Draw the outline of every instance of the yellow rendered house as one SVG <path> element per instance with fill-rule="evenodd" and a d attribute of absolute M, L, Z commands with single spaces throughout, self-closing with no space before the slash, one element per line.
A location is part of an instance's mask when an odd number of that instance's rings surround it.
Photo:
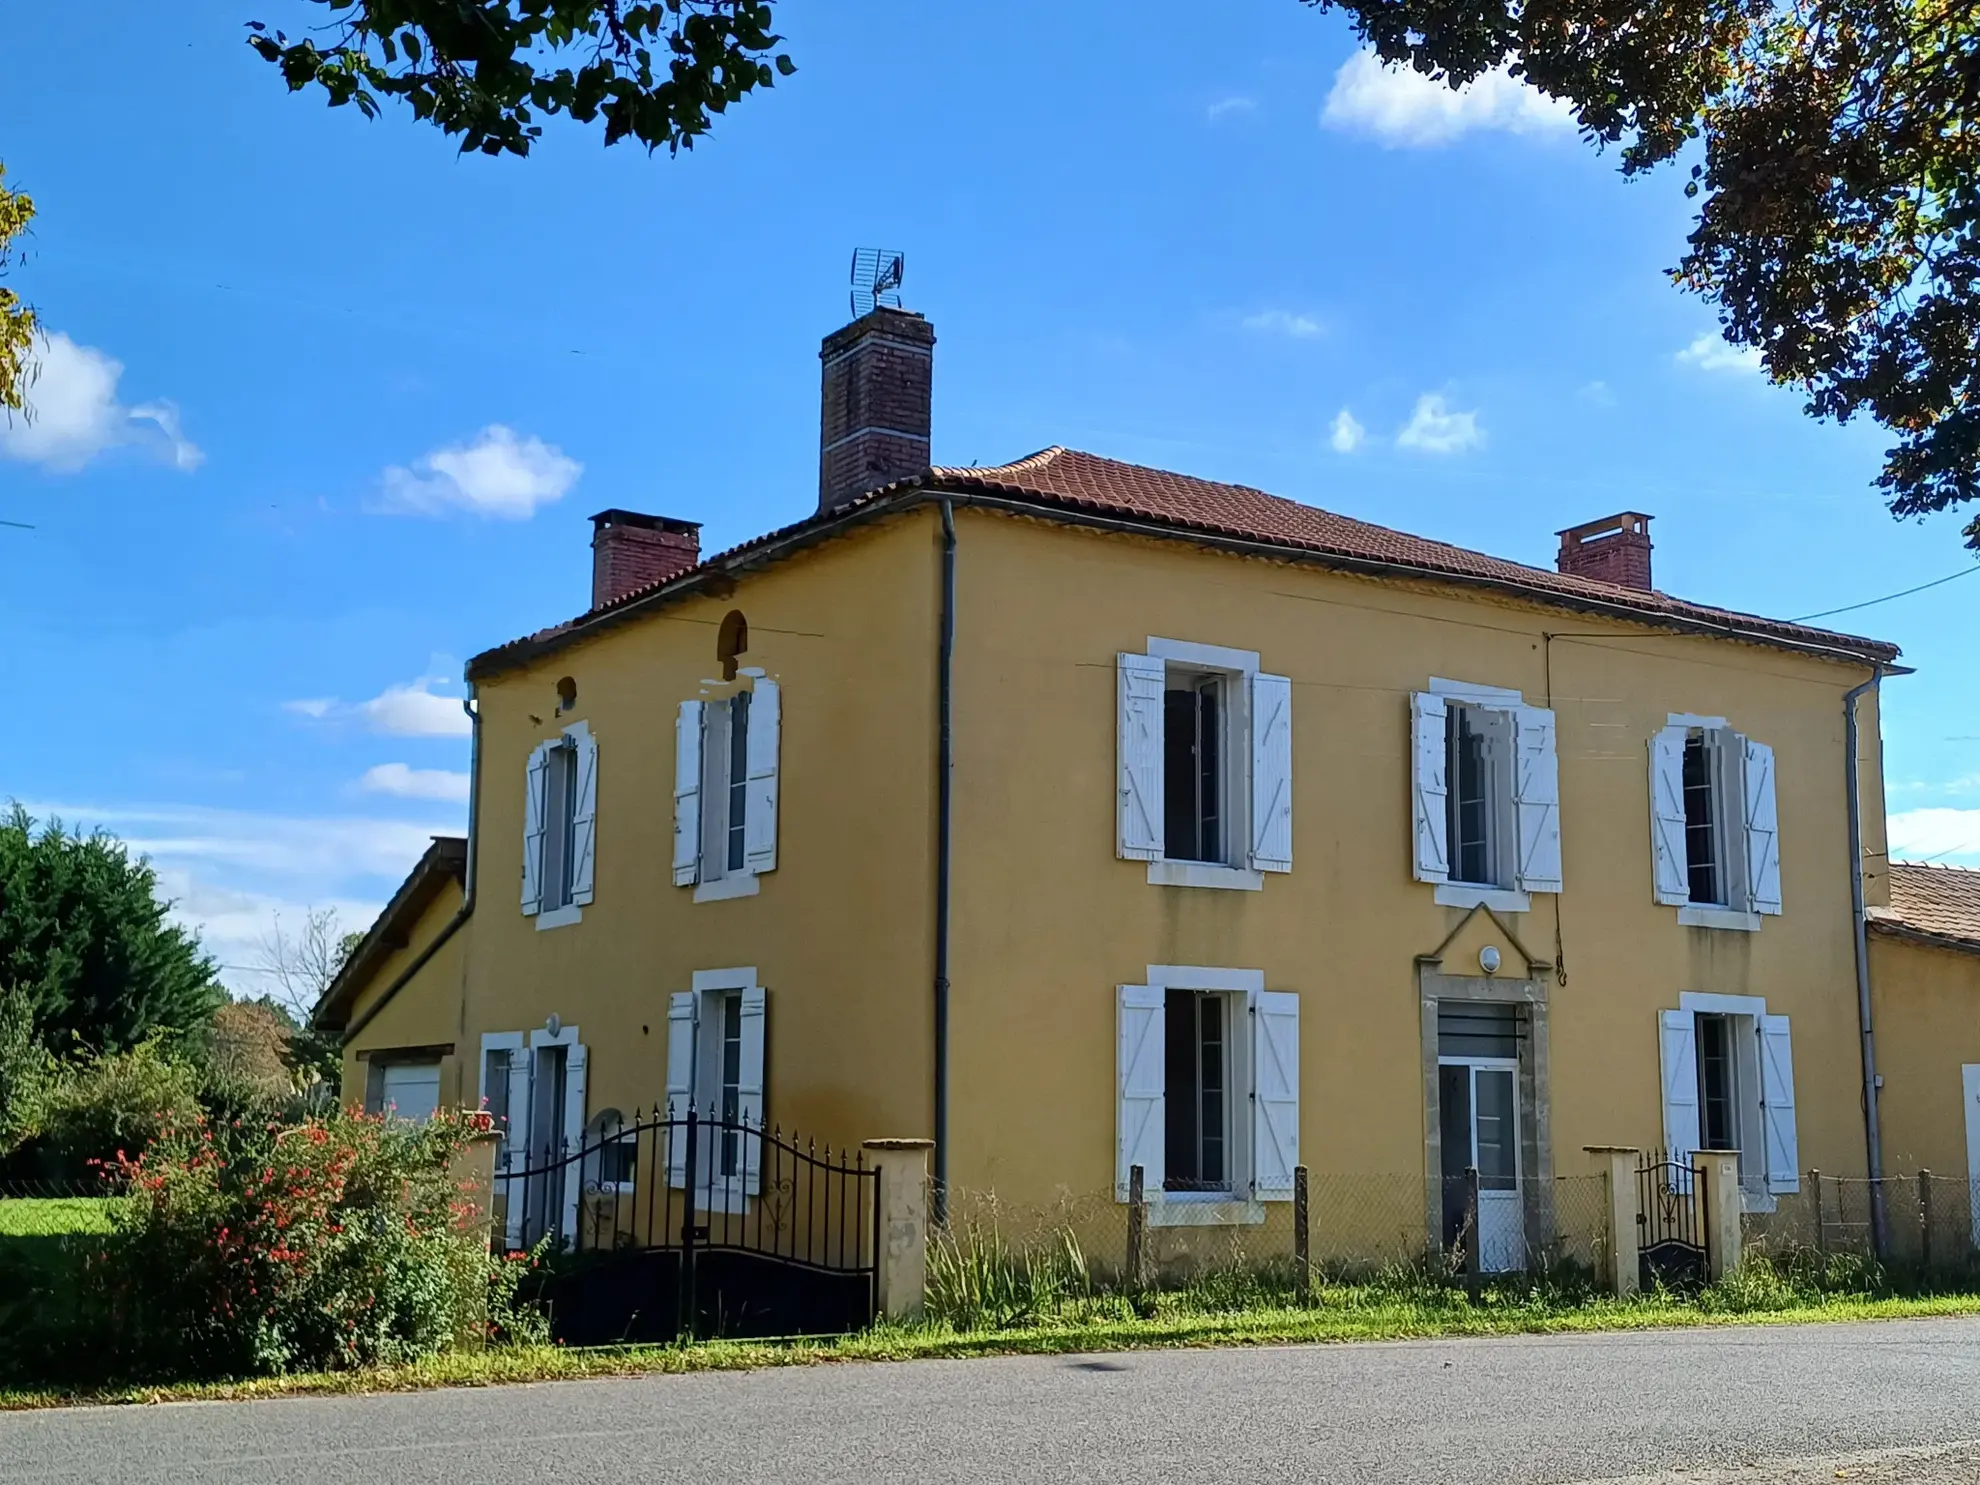
<path fill-rule="evenodd" d="M 1588 1169 L 1587 1146 L 1736 1150 L 1748 1208 L 1764 1212 L 1808 1170 L 1865 1175 L 1862 916 L 1888 904 L 1876 684 L 1897 667 L 1893 645 L 1675 599 L 1652 586 L 1649 517 L 1631 511 L 1561 532 L 1557 571 L 1517 564 L 1237 487 L 1055 447 L 1002 467 L 930 467 L 932 328 L 919 315 L 879 308 L 825 339 L 819 509 L 732 550 L 704 558 L 692 523 L 612 509 L 594 518 L 592 606 L 578 618 L 484 652 L 467 666 L 476 720 L 469 842 L 435 844 L 326 999 L 319 1020 L 347 1032 L 346 1097 L 481 1102 L 549 1149 L 668 1101 L 729 1109 L 840 1145 L 878 1136 L 931 1136 L 940 1183 L 1026 1205 L 1102 1193 L 1120 1200 L 1139 1165 L 1153 1223 L 1246 1227 L 1292 1196 L 1293 1172 L 1420 1178 L 1419 1233 L 1450 1235 L 1438 1178 L 1475 1167 L 1487 1262 L 1516 1267 L 1547 1221 L 1546 1179 Z"/>

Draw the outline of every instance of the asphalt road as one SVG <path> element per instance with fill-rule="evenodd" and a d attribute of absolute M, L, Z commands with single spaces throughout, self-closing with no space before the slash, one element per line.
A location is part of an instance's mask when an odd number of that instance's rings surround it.
<path fill-rule="evenodd" d="M 1553 1482 L 1616 1479 L 1785 1485 L 1824 1480 L 1980 1482 L 1980 1411 L 1980 1320 L 1880 1324 L 837 1366 L 368 1397 L 0 1414 L 0 1482 L 237 1485 L 427 1485 L 433 1482 L 599 1485 L 789 1481 L 820 1485 L 1156 1481 Z"/>

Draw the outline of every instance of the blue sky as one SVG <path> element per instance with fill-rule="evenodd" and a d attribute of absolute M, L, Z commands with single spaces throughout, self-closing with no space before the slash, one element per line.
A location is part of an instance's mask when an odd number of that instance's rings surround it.
<path fill-rule="evenodd" d="M 1820 427 L 1713 338 L 1710 311 L 1668 285 L 1689 219 L 1676 172 L 1626 184 L 1537 97 L 1494 79 L 1459 101 L 1359 60 L 1344 24 L 1286 0 L 1135 7 L 1060 0 L 949 7 L 859 0 L 780 8 L 800 72 L 740 108 L 689 156 L 652 158 L 556 123 L 531 160 L 460 158 L 440 135 L 392 111 L 376 123 L 287 93 L 241 42 L 244 20 L 307 21 L 283 0 L 108 1 L 15 14 L 0 61 L 0 159 L 42 212 L 16 278 L 51 330 L 34 425 L 0 432 L 0 520 L 0 594 L 8 690 L 25 704 L 0 760 L 0 792 L 141 842 L 223 963 L 249 966 L 272 915 L 328 905 L 361 927 L 435 830 L 460 828 L 466 759 L 460 663 L 476 651 L 584 608 L 590 512 L 618 505 L 703 521 L 706 550 L 801 516 L 815 504 L 817 341 L 846 318 L 846 260 L 863 243 L 907 252 L 906 301 L 937 325 L 936 458 L 997 463 L 1055 442 L 1233 481 L 1543 565 L 1559 527 L 1628 507 L 1653 513 L 1658 585 L 1681 595 L 1789 618 L 1868 599 L 1969 567 L 1953 518 L 1898 525 L 1871 491 L 1883 442 L 1873 427 Z M 1894 838 L 1909 854 L 1980 866 L 1980 720 L 1970 696 L 1980 578 L 1832 620 L 1901 643 L 1920 674 L 1890 684 L 1885 722 Z"/>

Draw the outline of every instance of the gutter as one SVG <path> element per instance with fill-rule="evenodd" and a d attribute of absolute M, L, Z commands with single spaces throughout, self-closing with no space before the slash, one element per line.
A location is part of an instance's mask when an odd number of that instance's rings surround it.
<path fill-rule="evenodd" d="M 1860 1034 L 1867 1165 L 1870 1186 L 1873 1253 L 1881 1260 L 1888 1253 L 1888 1224 L 1884 1189 L 1879 1108 L 1879 1081 L 1876 1066 L 1863 867 L 1857 701 L 1866 692 L 1879 693 L 1884 666 L 1874 663 L 1870 678 L 1847 691 L 1844 698 L 1846 790 L 1853 936 Z"/>
<path fill-rule="evenodd" d="M 477 815 L 481 722 L 470 682 L 470 695 L 462 700 L 462 707 L 471 722 L 470 763 L 470 795 L 468 805 L 467 847 L 462 905 L 429 943 L 383 991 L 360 1018 L 345 1027 L 341 1043 L 347 1046 L 419 972 L 471 916 L 475 906 L 478 846 Z"/>
<path fill-rule="evenodd" d="M 956 610 L 956 535 L 951 501 L 945 497 L 939 504 L 942 530 L 941 605 L 938 656 L 937 856 L 934 914 L 933 1046 L 933 1123 L 932 1218 L 938 1225 L 946 1223 L 949 1161 L 949 1048 L 950 986 L 949 973 L 953 774 L 952 681 Z"/>

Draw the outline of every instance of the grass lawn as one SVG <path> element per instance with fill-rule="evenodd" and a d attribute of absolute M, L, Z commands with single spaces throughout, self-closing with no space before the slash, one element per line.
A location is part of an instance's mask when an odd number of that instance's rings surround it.
<path fill-rule="evenodd" d="M 939 1326 L 880 1326 L 864 1334 L 827 1340 L 774 1342 L 707 1342 L 660 1347 L 569 1350 L 552 1346 L 506 1347 L 442 1357 L 404 1367 L 227 1382 L 112 1389 L 90 1394 L 0 1390 L 0 1409 L 112 1402 L 150 1402 L 388 1391 L 807 1364 L 1119 1350 L 1648 1329 L 1706 1325 L 1782 1324 L 1980 1314 L 1980 1295 L 1875 1299 L 1849 1295 L 1737 1311 L 1670 1297 L 1563 1304 L 1540 1297 L 1488 1294 L 1477 1306 L 1458 1296 L 1393 1297 L 1345 1286 L 1322 1291 L 1311 1306 L 1262 1306 L 1222 1312 L 1092 1313 L 978 1331 Z"/>
<path fill-rule="evenodd" d="M 55 1237 L 68 1233 L 104 1232 L 109 1230 L 111 1209 L 115 1198 L 11 1198 L 0 1201 L 0 1240 L 11 1238 Z"/>

